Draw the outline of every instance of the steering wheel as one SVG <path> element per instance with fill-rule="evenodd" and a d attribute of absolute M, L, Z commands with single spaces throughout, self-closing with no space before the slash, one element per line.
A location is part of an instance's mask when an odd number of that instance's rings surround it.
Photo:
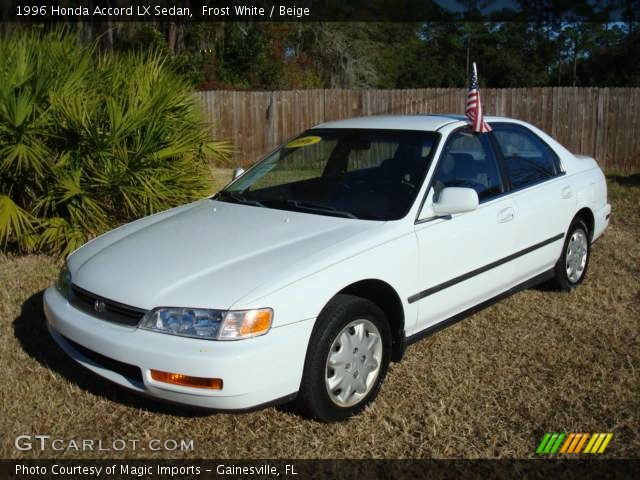
<path fill-rule="evenodd" d="M 401 185 L 408 187 L 412 189 L 415 189 L 416 187 L 415 183 L 411 182 L 412 181 L 407 180 L 407 177 L 411 178 L 409 174 L 407 174 L 403 176 L 401 180 Z"/>

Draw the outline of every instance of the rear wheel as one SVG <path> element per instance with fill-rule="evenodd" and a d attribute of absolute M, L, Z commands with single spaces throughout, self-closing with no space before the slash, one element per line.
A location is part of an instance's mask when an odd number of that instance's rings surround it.
<path fill-rule="evenodd" d="M 578 218 L 572 222 L 567 235 L 561 255 L 555 267 L 555 285 L 562 291 L 570 291 L 576 288 L 584 279 L 586 275 L 590 256 L 590 240 L 589 231 L 584 221 Z"/>
<path fill-rule="evenodd" d="M 304 412 L 320 420 L 329 422 L 343 420 L 359 412 L 376 397 L 386 374 L 389 362 L 391 345 L 391 333 L 384 314 L 379 307 L 367 300 L 349 295 L 337 295 L 323 311 L 318 319 L 310 341 L 298 401 Z"/>

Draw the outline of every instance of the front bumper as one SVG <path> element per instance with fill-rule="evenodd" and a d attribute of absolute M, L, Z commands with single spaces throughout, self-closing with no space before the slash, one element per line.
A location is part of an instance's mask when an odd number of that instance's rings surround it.
<path fill-rule="evenodd" d="M 313 326 L 313 319 L 274 328 L 264 336 L 236 341 L 213 341 L 180 337 L 123 326 L 97 319 L 73 307 L 55 288 L 51 287 L 44 293 L 44 309 L 48 327 L 56 343 L 79 364 L 107 379 L 131 390 L 166 401 L 203 408 L 230 410 L 248 409 L 296 394 L 299 388 L 308 343 Z M 223 390 L 209 390 L 163 383 L 152 379 L 150 373 L 151 369 L 199 377 L 223 379 Z M 83 348 L 102 356 L 140 369 L 141 377 L 128 376 L 111 367 L 110 362 L 102 362 L 82 353 Z"/>

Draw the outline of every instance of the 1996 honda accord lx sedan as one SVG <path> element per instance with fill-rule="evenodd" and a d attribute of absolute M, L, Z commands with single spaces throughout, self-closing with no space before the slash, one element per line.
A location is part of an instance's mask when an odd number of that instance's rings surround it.
<path fill-rule="evenodd" d="M 566 292 L 581 284 L 587 271 L 591 245 L 606 229 L 610 215 L 605 179 L 595 159 L 570 153 L 550 136 L 526 123 L 508 118 L 486 117 L 492 132 L 473 134 L 463 116 L 370 116 L 322 124 L 304 132 L 240 175 L 215 196 L 138 220 L 98 237 L 70 255 L 55 287 L 48 288 L 43 301 L 52 337 L 76 362 L 119 385 L 161 400 L 210 409 L 241 410 L 295 399 L 307 414 L 325 421 L 341 420 L 362 410 L 378 394 L 390 361 L 400 361 L 407 345 L 518 289 L 548 280 Z"/>

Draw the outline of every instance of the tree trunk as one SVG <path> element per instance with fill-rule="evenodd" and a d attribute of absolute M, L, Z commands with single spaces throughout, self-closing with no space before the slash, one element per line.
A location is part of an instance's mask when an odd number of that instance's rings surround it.
<path fill-rule="evenodd" d="M 168 29 L 168 33 L 167 37 L 169 50 L 171 53 L 175 53 L 176 49 L 177 37 L 177 26 L 175 22 L 169 22 Z"/>
<path fill-rule="evenodd" d="M 112 50 L 114 42 L 114 38 L 113 34 L 114 24 L 110 21 L 105 22 L 98 22 L 98 28 L 96 33 L 98 34 L 98 44 L 100 49 L 104 51 L 108 51 Z"/>

